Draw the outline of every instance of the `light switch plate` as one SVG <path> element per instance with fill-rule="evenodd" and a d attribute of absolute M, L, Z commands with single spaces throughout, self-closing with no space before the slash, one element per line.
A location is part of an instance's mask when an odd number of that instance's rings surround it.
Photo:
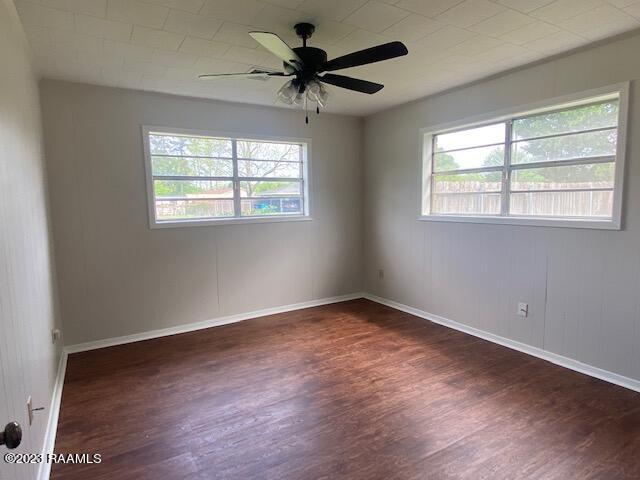
<path fill-rule="evenodd" d="M 521 303 L 518 303 L 517 315 L 523 317 L 527 317 L 529 312 L 528 311 L 528 305 L 529 304 L 520 302 Z"/>

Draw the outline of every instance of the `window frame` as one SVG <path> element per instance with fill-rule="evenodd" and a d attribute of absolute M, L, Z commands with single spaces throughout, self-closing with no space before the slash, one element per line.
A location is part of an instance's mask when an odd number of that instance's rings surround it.
<path fill-rule="evenodd" d="M 150 229 L 222 225 L 308 221 L 312 220 L 311 211 L 311 138 L 285 137 L 270 135 L 263 135 L 162 126 L 141 125 L 144 154 L 145 174 L 149 225 Z M 251 181 L 251 178 L 238 176 L 238 158 L 235 152 L 235 145 L 237 141 L 254 141 L 292 143 L 302 144 L 302 176 L 300 180 L 302 188 L 302 214 L 296 214 L 257 216 L 240 216 L 213 218 L 185 219 L 173 220 L 160 220 L 156 219 L 155 197 L 153 185 L 154 177 L 152 169 L 149 134 L 158 134 L 212 137 L 233 140 L 234 152 L 232 157 L 233 175 L 224 180 L 232 180 L 234 193 L 234 213 L 238 211 L 240 198 L 240 181 Z M 210 177 L 201 177 L 208 180 Z"/>
<path fill-rule="evenodd" d="M 418 220 L 441 222 L 473 223 L 559 227 L 620 230 L 622 227 L 622 212 L 628 119 L 629 81 L 617 84 L 553 98 L 530 104 L 466 118 L 462 120 L 420 129 L 421 174 L 419 178 L 419 191 Z M 538 114 L 564 110 L 573 107 L 592 104 L 616 97 L 619 101 L 616 151 L 615 155 L 612 217 L 599 220 L 594 218 L 576 217 L 526 216 L 507 215 L 510 190 L 510 172 L 522 167 L 515 167 L 510 163 L 512 142 L 511 129 L 512 122 L 520 118 Z M 505 164 L 496 168 L 503 172 L 502 186 L 501 211 L 500 215 L 463 214 L 434 214 L 430 212 L 431 203 L 432 155 L 434 138 L 438 135 L 505 122 Z M 540 162 L 540 166 L 550 166 L 554 161 L 549 162 Z M 534 169 L 535 164 L 522 164 Z M 560 161 L 555 161 L 560 164 L 569 165 Z M 491 170 L 483 168 L 478 170 Z"/>

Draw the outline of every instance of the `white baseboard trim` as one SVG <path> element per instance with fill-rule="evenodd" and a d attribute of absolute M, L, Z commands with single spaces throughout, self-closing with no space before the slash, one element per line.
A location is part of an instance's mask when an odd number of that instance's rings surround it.
<path fill-rule="evenodd" d="M 346 301 L 364 297 L 363 293 L 356 293 L 320 299 L 277 307 L 268 308 L 250 312 L 221 317 L 209 320 L 161 329 L 153 330 L 145 332 L 124 336 L 67 346 L 65 349 L 67 353 L 74 353 L 130 343 L 188 332 L 224 325 L 235 323 L 264 316 L 287 312 L 312 307 L 324 305 Z"/>
<path fill-rule="evenodd" d="M 53 453 L 54 449 L 61 403 L 62 393 L 66 371 L 67 358 L 68 356 L 67 352 L 64 348 L 60 355 L 57 374 L 49 410 L 49 414 L 42 452 L 43 459 L 46 459 L 48 454 Z M 48 480 L 50 475 L 51 467 L 51 463 L 44 461 L 40 465 L 38 471 L 38 480 Z"/>
<path fill-rule="evenodd" d="M 364 298 L 396 309 L 430 321 L 477 337 L 536 357 L 566 368 L 639 392 L 640 392 L 640 380 L 630 378 L 583 363 L 577 360 L 566 357 L 532 346 L 503 337 L 436 315 L 384 298 L 365 292 Z"/>

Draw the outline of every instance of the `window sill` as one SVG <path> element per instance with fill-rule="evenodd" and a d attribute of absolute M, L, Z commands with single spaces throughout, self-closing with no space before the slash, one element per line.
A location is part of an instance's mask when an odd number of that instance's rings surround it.
<path fill-rule="evenodd" d="M 210 219 L 194 220 L 166 221 L 155 222 L 150 225 L 151 229 L 175 228 L 179 228 L 203 226 L 218 226 L 229 225 L 252 224 L 309 221 L 313 220 L 312 217 L 303 215 L 294 215 L 296 216 L 278 217 L 255 217 Z"/>
<path fill-rule="evenodd" d="M 417 218 L 421 221 L 440 222 L 467 223 L 490 224 L 530 226 L 549 227 L 573 228 L 608 230 L 621 230 L 620 223 L 610 219 L 597 220 L 579 219 L 564 219 L 545 217 L 531 218 L 533 217 L 513 217 L 491 216 L 424 215 Z"/>

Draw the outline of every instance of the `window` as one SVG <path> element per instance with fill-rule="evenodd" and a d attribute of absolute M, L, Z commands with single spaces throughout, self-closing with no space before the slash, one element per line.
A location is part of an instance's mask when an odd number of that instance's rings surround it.
<path fill-rule="evenodd" d="M 537 108 L 527 113 L 505 116 L 463 128 L 444 129 L 424 135 L 424 162 L 422 204 L 422 218 L 432 220 L 467 221 L 540 225 L 564 225 L 603 228 L 619 228 L 620 221 L 626 104 L 626 88 L 617 91 Z"/>
<path fill-rule="evenodd" d="M 149 212 L 152 226 L 187 224 L 204 224 L 275 219 L 279 220 L 308 218 L 307 169 L 307 143 L 302 141 L 289 141 L 237 138 L 180 131 L 169 131 L 144 127 L 146 145 L 147 176 L 149 199 Z"/>

